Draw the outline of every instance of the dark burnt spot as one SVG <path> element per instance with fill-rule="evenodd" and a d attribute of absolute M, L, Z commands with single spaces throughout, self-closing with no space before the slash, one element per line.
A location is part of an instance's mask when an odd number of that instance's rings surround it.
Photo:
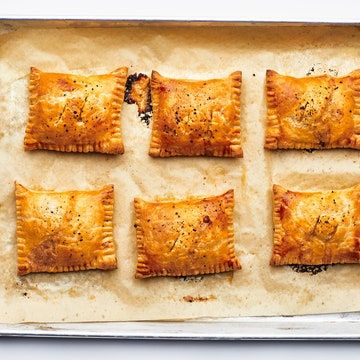
<path fill-rule="evenodd" d="M 140 120 L 149 126 L 152 115 L 152 107 L 150 85 L 150 81 L 149 77 L 145 74 L 141 73 L 135 73 L 128 76 L 125 87 L 124 101 L 129 104 L 137 104 L 138 108 L 138 113 Z"/>
<path fill-rule="evenodd" d="M 129 104 L 134 104 L 135 102 L 135 101 L 131 96 L 131 92 L 133 83 L 136 81 L 137 81 L 141 74 L 134 73 L 128 76 L 125 86 L 125 90 L 124 101 Z"/>
<path fill-rule="evenodd" d="M 211 223 L 211 220 L 209 216 L 207 214 L 205 217 L 204 215 L 203 222 L 206 223 Z"/>
<path fill-rule="evenodd" d="M 179 277 L 180 281 L 187 282 L 200 282 L 202 281 L 204 277 L 202 276 L 183 276 Z"/>
<path fill-rule="evenodd" d="M 329 265 L 308 265 L 296 264 L 294 265 L 290 265 L 290 268 L 294 271 L 298 273 L 308 273 L 311 275 L 315 275 L 328 269 Z"/>
<path fill-rule="evenodd" d="M 314 67 L 310 67 L 312 68 L 306 73 L 306 76 L 309 76 L 313 74 L 315 70 Z"/>
<path fill-rule="evenodd" d="M 150 109 L 150 112 L 142 113 L 139 114 L 140 120 L 146 124 L 148 127 L 149 125 L 152 117 L 152 113 Z"/>

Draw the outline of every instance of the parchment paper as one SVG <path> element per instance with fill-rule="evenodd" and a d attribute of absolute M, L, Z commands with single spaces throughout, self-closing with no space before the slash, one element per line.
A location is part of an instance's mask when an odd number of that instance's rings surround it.
<path fill-rule="evenodd" d="M 359 151 L 346 150 L 265 152 L 263 148 L 266 110 L 264 92 L 265 70 L 270 69 L 294 76 L 303 76 L 314 66 L 314 74 L 329 70 L 344 75 L 360 66 L 360 31 L 354 27 L 252 27 L 127 27 L 112 29 L 35 29 L 29 28 L 1 30 L 0 38 L 0 301 L 0 322 L 106 321 L 144 319 L 180 319 L 196 317 L 217 317 L 251 315 L 283 315 L 353 311 L 360 310 L 360 266 L 352 265 L 334 266 L 316 275 L 295 272 L 288 267 L 269 267 L 272 244 L 271 185 L 277 183 L 294 190 L 307 190 L 341 188 L 360 182 Z M 129 73 L 140 71 L 149 74 L 153 68 L 165 76 L 200 79 L 226 76 L 234 70 L 243 70 L 242 105 L 243 159 L 199 158 L 152 159 L 147 155 L 151 129 L 138 119 L 136 106 L 124 104 L 122 118 L 125 154 L 119 157 L 94 154 L 71 154 L 46 151 L 28 152 L 23 151 L 23 139 L 28 110 L 28 75 L 30 66 L 35 66 L 44 71 L 82 73 L 104 73 L 125 65 L 129 66 Z M 115 232 L 119 270 L 105 272 L 97 271 L 57 274 L 35 274 L 19 278 L 16 274 L 16 253 L 14 180 L 28 187 L 60 190 L 97 188 L 109 183 L 115 184 Z M 235 223 L 236 251 L 244 268 L 234 273 L 190 278 L 157 278 L 142 280 L 134 279 L 136 256 L 133 201 L 134 196 L 150 199 L 157 197 L 219 194 L 231 188 L 235 189 Z"/>

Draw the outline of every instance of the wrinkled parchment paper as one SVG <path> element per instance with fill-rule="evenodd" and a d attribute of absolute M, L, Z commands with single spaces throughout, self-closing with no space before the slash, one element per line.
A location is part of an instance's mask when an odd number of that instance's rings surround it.
<path fill-rule="evenodd" d="M 312 68 L 314 74 L 329 72 L 344 75 L 360 66 L 360 31 L 354 27 L 253 27 L 128 27 L 109 29 L 39 29 L 27 28 L 2 30 L 0 37 L 0 316 L 0 322 L 26 322 L 143 320 L 254 315 L 283 315 L 353 311 L 360 310 L 360 265 L 333 266 L 316 275 L 295 272 L 288 267 L 269 267 L 272 244 L 271 185 L 277 183 L 294 190 L 311 190 L 341 188 L 360 182 L 359 151 L 348 150 L 267 152 L 263 150 L 265 116 L 266 112 L 264 88 L 265 71 L 269 68 L 285 74 L 304 76 Z M 136 106 L 124 104 L 122 118 L 125 154 L 119 157 L 95 154 L 70 154 L 45 151 L 27 152 L 23 151 L 23 139 L 28 110 L 27 86 L 30 65 L 45 71 L 88 74 L 109 72 L 123 65 L 129 66 L 129 73 L 142 72 L 149 74 L 153 68 L 165 76 L 201 79 L 226 76 L 236 70 L 243 70 L 242 105 L 243 159 L 200 158 L 153 159 L 147 155 L 151 129 L 138 119 Z M 57 274 L 35 274 L 18 278 L 16 274 L 16 253 L 14 180 L 28 187 L 60 190 L 97 188 L 110 183 L 115 184 L 115 233 L 119 270 L 105 272 L 97 271 Z M 231 188 L 235 189 L 235 225 L 236 247 L 243 269 L 234 273 L 188 278 L 157 278 L 142 280 L 134 279 L 136 256 L 133 202 L 135 195 L 149 200 L 155 197 L 221 194 Z"/>

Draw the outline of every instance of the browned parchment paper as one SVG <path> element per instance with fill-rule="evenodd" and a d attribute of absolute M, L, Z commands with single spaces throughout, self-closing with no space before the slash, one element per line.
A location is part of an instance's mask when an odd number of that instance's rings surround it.
<path fill-rule="evenodd" d="M 15 29 L 3 28 L 0 37 L 0 314 L 0 322 L 49 321 L 101 321 L 147 319 L 181 319 L 195 317 L 221 317 L 226 316 L 296 314 L 353 311 L 360 310 L 360 266 L 334 266 L 316 275 L 297 273 L 287 267 L 273 268 L 268 265 L 272 248 L 271 184 L 275 182 L 289 188 L 303 190 L 342 188 L 360 182 L 360 152 L 350 150 L 265 152 L 263 148 L 265 109 L 264 88 L 265 71 L 269 68 L 289 75 L 302 76 L 314 67 L 313 73 L 334 72 L 344 75 L 360 66 L 360 31 L 354 27 L 255 27 L 136 27 L 108 29 Z M 130 73 L 139 71 L 149 74 L 153 68 L 165 76 L 200 79 L 225 76 L 236 70 L 243 70 L 242 105 L 242 123 L 244 146 L 244 159 L 198 158 L 152 159 L 147 155 L 151 130 L 138 119 L 136 106 L 124 104 L 122 120 L 126 152 L 121 157 L 91 154 L 67 154 L 46 151 L 28 152 L 23 151 L 23 139 L 28 110 L 27 86 L 30 65 L 46 71 L 69 72 L 86 74 L 107 72 L 124 65 L 129 66 Z M 16 274 L 15 208 L 14 185 L 15 179 L 28 187 L 60 190 L 94 188 L 113 182 L 116 191 L 115 234 L 119 264 L 119 270 L 106 272 L 94 271 L 58 274 L 35 274 L 20 278 Z M 219 194 L 230 188 L 235 188 L 235 225 L 236 247 L 243 269 L 235 273 L 182 279 L 174 278 L 134 279 L 136 256 L 133 199 L 136 195 L 148 200 L 156 196 L 185 197 L 189 195 L 206 195 Z"/>

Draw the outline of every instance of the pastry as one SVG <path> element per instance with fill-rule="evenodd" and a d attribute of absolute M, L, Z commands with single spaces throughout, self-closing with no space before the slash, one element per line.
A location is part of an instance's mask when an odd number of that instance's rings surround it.
<path fill-rule="evenodd" d="M 25 150 L 31 150 L 42 149 L 69 152 L 96 152 L 112 154 L 122 154 L 124 150 L 120 124 L 120 114 L 123 102 L 127 75 L 127 67 L 122 67 L 109 74 L 86 76 L 56 73 L 46 73 L 31 67 L 29 91 L 29 100 L 30 106 L 29 117 L 24 140 Z"/>
<path fill-rule="evenodd" d="M 274 185 L 273 189 L 274 197 L 273 217 L 274 227 L 274 244 L 271 265 L 281 265 L 294 264 L 315 265 L 345 263 L 360 263 L 360 185 L 345 189 L 320 192 L 297 192 L 288 190 L 278 185 Z"/>
<path fill-rule="evenodd" d="M 344 77 L 334 77 L 327 75 L 299 78 L 281 75 L 269 69 L 266 75 L 268 109 L 265 148 L 270 149 L 313 149 L 346 148 L 360 149 L 360 70 L 355 71 Z"/>
<path fill-rule="evenodd" d="M 166 199 L 154 202 L 148 202 L 138 198 L 135 199 L 137 245 L 138 251 L 138 260 L 136 274 L 137 279 L 155 276 L 182 276 L 215 273 L 240 269 L 240 264 L 235 254 L 234 245 L 233 213 L 234 201 L 234 191 L 229 189 L 224 195 L 199 198 L 189 198 L 182 200 Z"/>
<path fill-rule="evenodd" d="M 59 272 L 76 271 L 92 269 L 116 269 L 117 265 L 113 235 L 113 225 L 112 221 L 113 215 L 114 190 L 111 184 L 99 190 L 84 190 L 59 192 L 42 190 L 37 191 L 28 189 L 16 182 L 17 237 L 18 251 L 18 274 L 23 275 L 38 272 Z"/>
<path fill-rule="evenodd" d="M 206 80 L 188 80 L 172 79 L 161 76 L 158 72 L 153 70 L 151 80 L 151 91 L 153 111 L 153 126 L 149 154 L 154 157 L 193 156 L 242 157 L 243 153 L 241 145 L 240 112 L 240 96 L 242 76 L 240 71 L 236 71 L 225 78 Z"/>

